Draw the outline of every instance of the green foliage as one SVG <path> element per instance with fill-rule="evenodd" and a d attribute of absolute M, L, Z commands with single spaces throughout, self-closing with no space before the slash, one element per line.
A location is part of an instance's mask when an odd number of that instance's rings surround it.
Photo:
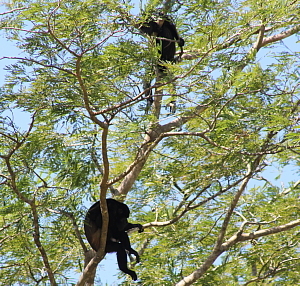
<path fill-rule="evenodd" d="M 223 231 L 222 243 L 226 243 L 236 235 L 255 233 L 290 223 L 299 219 L 299 72 L 299 57 L 290 43 L 298 41 L 299 5 L 296 1 L 175 1 L 148 1 L 141 4 L 139 12 L 137 1 L 11 1 L 5 14 L 1 14 L 1 31 L 8 41 L 20 49 L 20 55 L 13 55 L 5 69 L 6 74 L 0 90 L 0 223 L 0 285 L 55 285 L 47 271 L 47 260 L 58 286 L 75 284 L 84 266 L 84 238 L 82 224 L 86 210 L 99 196 L 105 166 L 109 170 L 108 197 L 117 193 L 124 196 L 131 210 L 130 222 L 149 224 L 142 234 L 130 234 L 134 248 L 142 251 L 142 264 L 133 265 L 143 285 L 174 285 L 207 263 L 212 262 L 193 285 L 296 285 L 299 279 L 299 229 L 293 227 L 272 235 L 267 233 L 258 238 L 238 241 L 227 249 L 222 248 L 214 259 L 209 260 Z M 141 33 L 138 28 L 149 12 L 160 8 L 171 13 L 185 42 L 183 61 L 167 65 L 169 72 L 158 80 L 155 68 L 159 56 L 154 38 Z M 155 98 L 163 97 L 158 115 L 150 109 L 146 112 L 144 81 L 162 85 L 153 91 Z M 244 182 L 247 186 L 229 216 L 228 226 L 223 222 Z M 256 47 L 262 24 L 266 28 L 263 38 L 271 41 L 267 44 Z M 165 107 L 174 98 L 178 107 L 172 115 Z M 294 29 L 287 39 L 273 39 L 292 28 Z M 123 274 L 117 285 L 133 285 Z M 98 281 L 105 274 L 98 267 Z M 105 154 L 110 162 L 105 164 Z M 109 133 L 105 139 L 105 127 Z M 125 185 L 132 179 L 133 185 Z"/>

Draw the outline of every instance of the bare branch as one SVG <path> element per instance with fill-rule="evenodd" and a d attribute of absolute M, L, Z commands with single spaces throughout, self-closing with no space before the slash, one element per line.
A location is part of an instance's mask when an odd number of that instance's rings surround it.
<path fill-rule="evenodd" d="M 266 38 L 262 41 L 261 46 L 262 47 L 267 45 L 271 43 L 277 42 L 286 38 L 290 36 L 299 32 L 300 30 L 300 24 L 295 26 L 294 27 L 287 30 L 283 32 Z"/>
<path fill-rule="evenodd" d="M 229 249 L 230 247 L 239 242 L 256 239 L 261 237 L 278 233 L 289 230 L 300 225 L 300 219 L 294 221 L 292 221 L 286 224 L 279 226 L 266 229 L 259 230 L 251 233 L 241 233 L 240 230 L 234 235 L 220 246 L 222 251 L 223 252 Z"/>
<path fill-rule="evenodd" d="M 263 236 L 270 235 L 278 233 L 289 230 L 295 227 L 300 226 L 300 219 L 298 219 L 290 222 L 284 225 L 279 226 L 270 228 L 269 229 L 259 230 L 252 233 L 245 234 L 241 234 L 237 240 L 238 241 L 245 241 L 253 239 L 256 239 Z M 223 245 L 225 246 L 224 247 L 228 244 L 227 243 Z"/>
<path fill-rule="evenodd" d="M 9 11 L 8 11 L 1 13 L 0 12 L 0 16 L 15 12 L 16 11 L 21 11 L 26 9 L 29 7 L 23 7 L 19 8 L 16 8 Z"/>
<path fill-rule="evenodd" d="M 95 164 L 96 167 L 102 176 L 103 176 L 104 172 L 104 171 L 99 162 L 96 155 L 96 151 L 94 146 L 96 138 L 96 135 L 94 135 L 93 145 L 92 146 L 91 155 L 92 159 Z M 115 197 L 118 193 L 116 189 L 111 185 L 113 184 L 108 183 L 110 191 Z"/>
<path fill-rule="evenodd" d="M 260 162 L 261 158 L 257 158 L 255 161 L 255 164 L 250 165 L 249 163 L 248 166 L 248 170 L 244 180 L 243 180 L 241 185 L 238 191 L 234 197 L 229 208 L 225 217 L 220 231 L 214 248 L 213 252 L 217 252 L 219 250 L 225 236 L 226 231 L 233 212 L 236 206 L 250 179 L 252 175 L 258 166 Z"/>
<path fill-rule="evenodd" d="M 253 50 L 259 51 L 259 50 L 262 46 L 265 30 L 265 25 L 262 25 L 259 30 L 259 32 L 256 43 L 253 46 Z"/>

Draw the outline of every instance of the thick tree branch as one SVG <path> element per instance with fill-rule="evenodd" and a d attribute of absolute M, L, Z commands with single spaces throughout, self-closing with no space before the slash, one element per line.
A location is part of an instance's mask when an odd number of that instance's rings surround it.
<path fill-rule="evenodd" d="M 300 23 L 299 25 L 295 25 L 295 26 L 285 31 L 275 35 L 267 37 L 261 42 L 261 47 L 268 45 L 268 44 L 280 41 L 286 38 L 299 32 L 300 30 Z"/>
<path fill-rule="evenodd" d="M 109 165 L 107 144 L 108 130 L 108 126 L 102 130 L 102 149 L 103 171 L 102 178 L 99 186 L 100 190 L 99 196 L 100 198 L 100 208 L 102 215 L 102 224 L 100 240 L 100 246 L 97 252 L 93 258 L 89 251 L 85 252 L 86 260 L 86 266 L 79 279 L 76 285 L 79 286 L 83 286 L 88 280 L 93 279 L 96 272 L 96 269 L 99 263 L 104 257 L 106 253 L 105 251 L 107 236 L 108 227 L 109 219 L 107 206 L 106 201 L 106 196 L 108 188 L 109 169 Z M 89 261 L 88 263 L 88 259 L 92 259 Z"/>
<path fill-rule="evenodd" d="M 200 278 L 209 268 L 219 256 L 231 246 L 230 244 L 226 249 L 224 246 L 224 242 L 223 242 L 230 220 L 239 200 L 247 185 L 252 176 L 256 171 L 264 155 L 259 155 L 252 162 L 248 164 L 248 170 L 243 181 L 242 182 L 229 207 L 226 214 L 217 239 L 214 247 L 211 254 L 207 257 L 206 261 L 202 264 L 200 268 L 199 268 L 175 285 L 180 286 L 190 285 Z M 265 151 L 273 137 L 278 133 L 271 130 L 267 135 L 265 140 L 261 147 L 260 146 L 260 151 Z M 267 230 L 265 234 L 266 236 L 268 231 Z M 235 242 L 231 242 L 234 244 Z"/>
<path fill-rule="evenodd" d="M 267 229 L 257 231 L 252 233 L 246 234 L 237 233 L 228 240 L 222 244 L 220 248 L 216 251 L 212 252 L 212 253 L 206 260 L 200 268 L 193 273 L 176 284 L 176 286 L 182 286 L 191 285 L 195 281 L 201 277 L 213 263 L 223 252 L 227 251 L 230 247 L 239 242 L 255 239 L 265 236 L 270 235 L 276 234 L 285 231 L 287 231 L 300 225 L 300 219 L 299 219 L 280 226 L 274 227 Z"/>
<path fill-rule="evenodd" d="M 100 191 L 99 195 L 100 199 L 100 209 L 102 216 L 102 226 L 101 233 L 100 246 L 98 251 L 98 255 L 101 256 L 105 257 L 105 251 L 107 235 L 109 219 L 108 215 L 108 211 L 106 201 L 106 196 L 108 188 L 109 170 L 110 172 L 109 166 L 107 143 L 108 131 L 108 127 L 103 129 L 102 134 L 101 140 L 102 142 L 102 149 L 103 171 L 103 175 L 100 184 Z"/>
<path fill-rule="evenodd" d="M 95 270 L 97 267 L 99 263 L 104 257 L 104 255 L 99 256 L 97 252 L 93 258 L 92 256 L 92 258 L 87 265 L 83 271 L 76 285 L 77 286 L 85 286 L 85 282 L 87 281 L 89 277 L 93 276 L 95 274 Z"/>
<path fill-rule="evenodd" d="M 155 127 L 151 128 L 147 133 L 141 146 L 138 152 L 135 160 L 120 177 L 113 180 L 109 183 L 112 183 L 121 178 L 124 177 L 123 181 L 118 188 L 119 195 L 126 195 L 129 191 L 136 180 L 147 160 L 151 152 L 156 145 L 166 136 L 165 132 L 166 133 L 178 127 L 199 115 L 201 113 L 205 111 L 208 105 L 203 105 L 195 107 L 194 112 L 189 112 L 185 115 L 174 120 L 164 125 L 154 124 Z"/>
<path fill-rule="evenodd" d="M 95 145 L 96 135 L 94 137 L 91 153 L 91 156 L 94 163 L 96 167 L 102 176 L 104 175 L 104 171 L 101 165 L 98 160 L 97 156 L 96 155 Z M 118 192 L 117 191 L 112 185 L 109 181 L 107 184 L 108 184 L 110 190 L 113 195 L 113 196 L 117 196 Z"/>
<path fill-rule="evenodd" d="M 289 222 L 289 223 L 275 227 L 260 230 L 250 233 L 238 233 L 236 234 L 224 243 L 222 245 L 222 249 L 226 250 L 230 247 L 238 242 L 241 242 L 249 240 L 256 239 L 261 237 L 278 233 L 289 230 L 295 227 L 300 226 L 300 219 Z"/>

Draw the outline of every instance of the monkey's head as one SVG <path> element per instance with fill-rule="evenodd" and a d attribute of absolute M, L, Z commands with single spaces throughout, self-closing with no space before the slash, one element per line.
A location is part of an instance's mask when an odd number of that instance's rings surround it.
<path fill-rule="evenodd" d="M 107 204 L 109 215 L 109 220 L 114 223 L 117 227 L 119 231 L 123 231 L 126 226 L 128 225 L 128 221 L 127 218 L 129 218 L 130 212 L 130 211 L 127 205 L 112 199 L 107 199 Z"/>

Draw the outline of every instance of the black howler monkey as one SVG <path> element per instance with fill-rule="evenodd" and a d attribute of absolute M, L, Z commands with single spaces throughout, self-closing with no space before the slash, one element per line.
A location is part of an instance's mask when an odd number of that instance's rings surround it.
<path fill-rule="evenodd" d="M 145 33 L 149 35 L 155 35 L 157 39 L 156 38 L 156 43 L 160 48 L 159 52 L 161 53 L 160 60 L 163 62 L 168 61 L 173 63 L 176 62 L 175 56 L 176 50 L 176 41 L 181 49 L 181 55 L 183 51 L 182 47 L 184 46 L 184 39 L 180 38 L 175 25 L 169 17 L 161 12 L 159 12 L 156 20 L 153 15 L 150 20 L 144 23 L 140 26 L 140 30 Z M 159 68 L 163 73 L 167 69 L 160 63 Z"/>
<path fill-rule="evenodd" d="M 156 44 L 159 48 L 160 58 L 157 68 L 161 76 L 167 75 L 167 69 L 164 63 L 166 62 L 175 63 L 180 60 L 183 52 L 184 39 L 180 38 L 175 25 L 169 17 L 163 13 L 159 12 L 157 17 L 153 16 L 139 27 L 141 31 L 151 36 L 153 35 L 156 36 Z M 146 114 L 154 101 L 150 90 L 144 93 L 147 100 Z M 179 56 L 175 58 L 176 48 L 176 41 L 181 49 L 181 52 Z M 175 113 L 176 106 L 176 102 L 172 101 L 173 108 L 170 107 L 172 113 Z M 151 82 L 144 82 L 144 89 L 151 87 Z"/>
<path fill-rule="evenodd" d="M 107 204 L 109 220 L 105 253 L 116 252 L 117 254 L 117 258 L 119 269 L 125 273 L 130 275 L 133 280 L 137 280 L 137 276 L 135 272 L 127 268 L 127 253 L 135 255 L 137 263 L 140 260 L 139 255 L 131 246 L 127 231 L 134 228 L 138 228 L 140 233 L 144 230 L 142 224 L 132 224 L 127 221 L 130 211 L 127 205 L 112 199 L 106 199 Z M 102 225 L 102 215 L 100 209 L 100 200 L 90 207 L 86 215 L 84 223 L 84 229 L 86 237 L 89 243 L 94 250 L 97 252 L 100 246 L 100 241 Z"/>

